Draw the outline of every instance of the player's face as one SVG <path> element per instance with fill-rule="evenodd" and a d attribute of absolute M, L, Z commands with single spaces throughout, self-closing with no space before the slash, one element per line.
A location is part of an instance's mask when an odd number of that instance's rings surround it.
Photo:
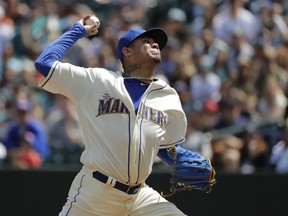
<path fill-rule="evenodd" d="M 152 60 L 153 63 L 159 64 L 161 61 L 161 53 L 158 45 L 153 38 L 146 36 L 145 37 L 141 37 L 135 40 L 132 45 L 131 48 L 133 52 L 134 59 L 138 62 L 142 62 L 144 61 L 148 62 Z"/>

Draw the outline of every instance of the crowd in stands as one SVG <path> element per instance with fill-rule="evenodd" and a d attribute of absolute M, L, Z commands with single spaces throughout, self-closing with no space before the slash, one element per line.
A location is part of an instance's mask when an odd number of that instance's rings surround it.
<path fill-rule="evenodd" d="M 250 1 L 238 0 L 120 0 L 93 0 L 89 1 L 71 0 L 47 0 L 43 1 L 29 0 L 0 0 L 0 167 L 9 165 L 22 169 L 37 169 L 47 164 L 65 164 L 78 163 L 83 147 L 81 133 L 72 103 L 62 96 L 49 94 L 40 89 L 37 85 L 41 77 L 34 68 L 34 62 L 44 48 L 86 14 L 94 14 L 100 18 L 101 25 L 97 36 L 82 38 L 71 48 L 63 61 L 86 67 L 102 67 L 113 70 L 122 70 L 121 65 L 116 57 L 116 48 L 119 37 L 130 28 L 148 28 L 158 26 L 163 28 L 169 36 L 168 45 L 162 50 L 162 62 L 157 69 L 155 76 L 168 82 L 178 93 L 188 120 L 187 136 L 183 147 L 200 153 L 210 158 L 216 169 L 231 172 L 251 173 L 261 170 L 268 170 L 280 173 L 288 173 L 288 99 L 288 1 L 254 0 Z M 157 160 L 158 166 L 162 162 Z"/>

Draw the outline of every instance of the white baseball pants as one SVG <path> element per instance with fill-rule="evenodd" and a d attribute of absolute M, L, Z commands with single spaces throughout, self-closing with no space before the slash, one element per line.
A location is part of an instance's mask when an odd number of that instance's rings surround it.
<path fill-rule="evenodd" d="M 147 185 L 143 186 L 136 194 L 130 195 L 109 186 L 99 181 L 92 176 L 93 171 L 83 166 L 82 170 L 77 174 L 71 186 L 68 196 L 67 201 L 59 215 L 60 216 L 139 216 L 137 215 L 146 216 L 182 216 L 184 215 L 173 203 L 169 202 L 156 191 Z"/>

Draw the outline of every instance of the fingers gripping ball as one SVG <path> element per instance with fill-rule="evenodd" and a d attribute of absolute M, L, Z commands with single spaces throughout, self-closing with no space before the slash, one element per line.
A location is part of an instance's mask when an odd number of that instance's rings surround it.
<path fill-rule="evenodd" d="M 91 15 L 89 18 L 84 21 L 85 26 L 86 25 L 90 25 L 97 24 L 97 25 L 99 29 L 100 24 L 100 20 L 94 15 Z"/>
<path fill-rule="evenodd" d="M 85 29 L 86 29 L 88 37 L 89 36 L 90 36 L 94 35 L 98 33 L 98 30 L 100 26 L 100 20 L 94 15 L 90 15 L 86 16 L 83 20 L 83 24 Z"/>
<path fill-rule="evenodd" d="M 178 146 L 177 147 L 173 146 L 168 152 L 169 156 L 173 159 L 174 163 L 173 171 L 172 172 L 172 176 L 170 180 L 171 186 L 170 190 L 172 193 L 168 195 L 163 196 L 168 196 L 172 195 L 178 191 L 182 191 L 185 190 L 189 191 L 195 189 L 207 192 L 208 194 L 212 190 L 212 186 L 216 183 L 215 176 L 216 173 L 209 159 L 195 152 L 190 151 L 182 148 Z"/>

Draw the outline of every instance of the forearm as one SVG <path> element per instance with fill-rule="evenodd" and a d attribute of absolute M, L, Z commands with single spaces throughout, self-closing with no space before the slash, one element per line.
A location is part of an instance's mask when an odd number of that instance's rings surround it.
<path fill-rule="evenodd" d="M 166 149 L 159 149 L 157 156 L 164 162 L 168 165 L 172 167 L 174 162 L 172 158 L 168 155 L 168 150 Z"/>
<path fill-rule="evenodd" d="M 35 66 L 36 70 L 44 76 L 46 77 L 48 74 L 52 66 L 55 61 L 61 61 L 64 57 L 68 50 L 75 44 L 77 40 L 87 35 L 86 31 L 83 26 L 79 23 L 77 22 L 72 28 L 67 31 L 51 44 L 47 47 L 37 59 L 35 62 Z"/>
<path fill-rule="evenodd" d="M 158 152 L 157 156 L 164 162 L 170 166 L 173 166 L 175 161 L 169 149 L 160 149 Z M 177 150 L 177 157 L 186 157 L 201 158 L 202 156 L 198 153 L 192 151 L 184 148 L 179 145 L 175 145 L 175 146 Z"/>

